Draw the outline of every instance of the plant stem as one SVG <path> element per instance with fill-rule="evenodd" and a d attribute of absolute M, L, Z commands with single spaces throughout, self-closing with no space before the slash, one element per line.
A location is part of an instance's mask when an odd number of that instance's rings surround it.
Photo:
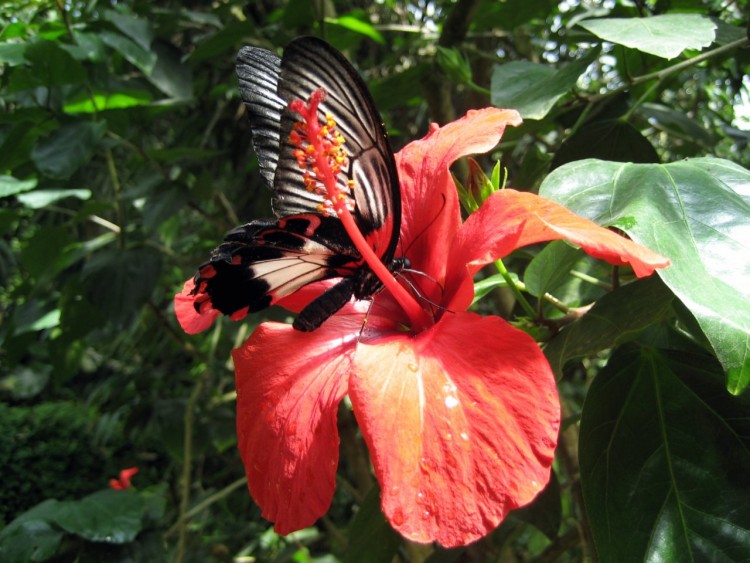
<path fill-rule="evenodd" d="M 204 372 L 203 376 L 199 377 L 195 384 L 185 408 L 184 421 L 185 425 L 183 439 L 183 462 L 180 486 L 181 496 L 177 526 L 179 535 L 175 563 L 183 563 L 186 553 L 188 516 L 190 500 L 192 453 L 193 432 L 194 424 L 194 415 L 203 387 L 207 372 Z"/>
<path fill-rule="evenodd" d="M 525 297 L 518 286 L 512 278 L 501 260 L 496 260 L 494 263 L 495 267 L 506 282 L 508 286 L 511 290 L 519 303 L 530 318 L 536 318 L 538 312 L 531 305 Z"/>

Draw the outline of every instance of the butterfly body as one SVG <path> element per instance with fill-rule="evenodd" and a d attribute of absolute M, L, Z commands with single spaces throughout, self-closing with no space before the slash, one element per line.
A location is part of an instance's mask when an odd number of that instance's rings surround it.
<path fill-rule="evenodd" d="M 383 287 L 380 280 L 369 267 L 328 200 L 325 191 L 318 188 L 318 181 L 306 168 L 304 146 L 300 146 L 300 132 L 304 133 L 299 114 L 289 107 L 314 98 L 312 130 L 322 130 L 338 153 L 335 182 L 368 246 L 392 273 L 405 265 L 405 259 L 395 257 L 400 227 L 400 193 L 394 157 L 380 116 L 360 76 L 339 52 L 319 39 L 308 37 L 295 40 L 285 50 L 282 58 L 267 50 L 247 46 L 239 52 L 237 68 L 241 94 L 247 110 L 261 174 L 272 189 L 272 207 L 277 218 L 256 220 L 231 230 L 194 277 L 194 307 L 198 313 L 214 309 L 235 319 L 266 308 L 308 284 L 332 278 L 341 279 L 304 308 L 293 325 L 299 330 L 313 330 L 352 299 L 368 299 Z"/>

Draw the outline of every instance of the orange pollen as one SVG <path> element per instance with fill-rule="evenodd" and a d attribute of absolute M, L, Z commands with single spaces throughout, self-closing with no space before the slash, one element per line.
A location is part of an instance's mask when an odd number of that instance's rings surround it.
<path fill-rule="evenodd" d="M 303 182 L 306 190 L 321 196 L 323 200 L 317 210 L 324 214 L 336 214 L 342 205 L 353 211 L 355 204 L 352 195 L 354 181 L 350 179 L 343 182 L 335 179 L 349 166 L 349 158 L 344 146 L 346 141 L 343 136 L 336 128 L 336 121 L 332 115 L 326 113 L 323 120 L 319 116 L 319 105 L 326 95 L 323 90 L 314 91 L 308 100 L 295 100 L 289 103 L 289 109 L 300 115 L 300 121 L 295 122 L 289 134 L 289 141 L 294 148 L 292 154 L 303 174 Z"/>

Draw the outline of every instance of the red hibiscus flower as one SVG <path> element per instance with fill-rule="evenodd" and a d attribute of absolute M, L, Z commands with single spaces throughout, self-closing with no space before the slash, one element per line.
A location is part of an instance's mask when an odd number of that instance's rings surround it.
<path fill-rule="evenodd" d="M 413 268 L 426 274 L 418 278 L 423 305 L 394 298 L 389 288 L 377 295 L 362 331 L 366 307 L 351 302 L 314 332 L 302 333 L 285 324 L 264 322 L 233 355 L 236 369 L 238 440 L 251 494 L 279 533 L 285 534 L 313 524 L 327 510 L 333 498 L 338 457 L 337 406 L 347 393 L 370 453 L 381 491 L 383 511 L 392 526 L 407 538 L 420 542 L 436 541 L 447 547 L 468 544 L 495 528 L 510 511 L 533 500 L 549 480 L 560 421 L 559 401 L 551 368 L 534 340 L 498 317 L 484 317 L 466 311 L 473 298 L 473 275 L 482 267 L 524 245 L 558 239 L 570 240 L 592 255 L 618 265 L 630 264 L 639 277 L 668 264 L 668 260 L 541 197 L 511 190 L 496 191 L 463 225 L 449 166 L 460 157 L 489 151 L 498 143 L 506 125 L 521 123 L 516 111 L 485 108 L 441 128 L 434 126 L 426 137 L 405 147 L 397 156 L 403 214 L 399 252 L 406 254 Z M 211 324 L 216 312 L 197 315 L 190 296 L 191 284 L 176 297 L 176 310 L 182 326 L 194 333 Z M 297 311 L 304 289 L 285 303 Z"/>
<path fill-rule="evenodd" d="M 129 468 L 123 469 L 119 472 L 119 479 L 109 479 L 109 485 L 111 489 L 120 490 L 129 489 L 131 486 L 131 479 L 134 475 L 138 473 L 139 469 L 138 467 Z"/>

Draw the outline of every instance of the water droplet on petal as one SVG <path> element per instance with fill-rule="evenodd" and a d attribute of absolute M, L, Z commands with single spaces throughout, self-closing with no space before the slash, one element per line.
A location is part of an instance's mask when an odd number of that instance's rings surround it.
<path fill-rule="evenodd" d="M 445 397 L 444 401 L 446 408 L 451 409 L 456 407 L 459 403 L 459 401 L 457 397 L 453 395 L 449 395 Z"/>
<path fill-rule="evenodd" d="M 464 432 L 462 432 L 461 431 L 460 436 L 463 440 L 467 441 L 469 440 L 469 436 L 468 433 Z"/>
<path fill-rule="evenodd" d="M 421 515 L 423 519 L 425 519 L 430 518 L 432 513 L 431 512 L 430 510 L 424 510 Z"/>
<path fill-rule="evenodd" d="M 451 432 L 447 432 L 445 435 L 445 439 L 449 441 L 452 440 L 452 434 Z"/>

